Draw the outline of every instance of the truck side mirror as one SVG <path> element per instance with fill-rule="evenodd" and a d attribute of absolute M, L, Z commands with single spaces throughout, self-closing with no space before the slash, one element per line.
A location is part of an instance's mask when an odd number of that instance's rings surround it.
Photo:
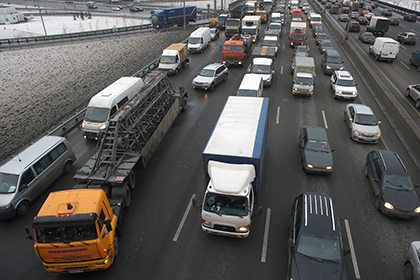
<path fill-rule="evenodd" d="M 33 240 L 34 240 L 34 239 L 30 233 L 30 229 L 29 231 L 28 227 L 25 226 L 24 229 L 25 227 L 26 236 L 27 234 L 26 239 Z"/>
<path fill-rule="evenodd" d="M 192 202 L 194 209 L 199 210 L 201 210 L 201 203 L 198 202 L 194 196 L 192 199 Z"/>
<path fill-rule="evenodd" d="M 106 229 L 107 229 L 109 233 L 110 231 L 111 233 L 112 229 L 111 221 L 108 219 L 104 221 L 105 226 L 106 224 Z"/>

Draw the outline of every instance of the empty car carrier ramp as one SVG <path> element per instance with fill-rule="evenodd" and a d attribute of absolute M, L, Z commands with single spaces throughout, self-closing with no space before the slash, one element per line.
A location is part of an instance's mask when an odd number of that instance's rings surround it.
<path fill-rule="evenodd" d="M 145 85 L 141 91 L 131 100 L 124 105 L 110 120 L 108 126 L 102 135 L 98 142 L 97 151 L 92 158 L 85 163 L 82 168 L 77 171 L 73 178 L 81 183 L 106 185 L 105 184 L 117 185 L 121 184 L 130 179 L 130 173 L 139 160 L 145 165 L 181 110 L 186 109 L 186 102 L 187 94 L 181 87 L 179 91 L 175 90 L 173 84 L 165 73 L 159 73 L 155 78 Z"/>

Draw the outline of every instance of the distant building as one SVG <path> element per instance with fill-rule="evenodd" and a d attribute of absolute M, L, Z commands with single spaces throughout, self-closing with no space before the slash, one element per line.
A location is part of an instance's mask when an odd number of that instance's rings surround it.
<path fill-rule="evenodd" d="M 22 14 L 24 13 L 17 12 L 15 7 L 13 6 L 8 6 L 0 5 L 0 24 L 18 23 L 19 22 L 25 21 L 25 16 Z"/>

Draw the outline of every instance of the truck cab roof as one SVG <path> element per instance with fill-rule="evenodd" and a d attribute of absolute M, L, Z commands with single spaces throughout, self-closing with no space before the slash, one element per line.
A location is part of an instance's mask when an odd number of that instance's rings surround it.
<path fill-rule="evenodd" d="M 273 64 L 273 60 L 269 58 L 254 58 L 252 62 L 255 65 L 269 65 Z"/>

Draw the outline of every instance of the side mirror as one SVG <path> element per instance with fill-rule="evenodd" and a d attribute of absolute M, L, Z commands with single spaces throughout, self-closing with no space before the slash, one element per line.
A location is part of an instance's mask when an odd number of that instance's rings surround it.
<path fill-rule="evenodd" d="M 192 199 L 192 203 L 195 210 L 201 210 L 202 206 L 201 208 L 201 203 L 197 202 L 196 198 L 194 196 Z"/>
<path fill-rule="evenodd" d="M 350 253 L 350 249 L 349 248 L 345 248 L 343 251 L 343 255 L 349 255 Z"/>
<path fill-rule="evenodd" d="M 19 192 L 24 190 L 28 188 L 28 185 L 26 184 L 22 184 L 20 189 Z"/>
<path fill-rule="evenodd" d="M 107 229 L 109 233 L 110 231 L 111 233 L 112 229 L 111 221 L 108 219 L 104 221 L 105 226 L 106 224 L 106 229 Z"/>
<path fill-rule="evenodd" d="M 28 227 L 25 226 L 24 229 L 25 227 L 26 236 L 27 234 L 26 239 L 33 240 L 34 240 L 34 239 L 30 233 L 30 229 L 29 231 Z"/>

